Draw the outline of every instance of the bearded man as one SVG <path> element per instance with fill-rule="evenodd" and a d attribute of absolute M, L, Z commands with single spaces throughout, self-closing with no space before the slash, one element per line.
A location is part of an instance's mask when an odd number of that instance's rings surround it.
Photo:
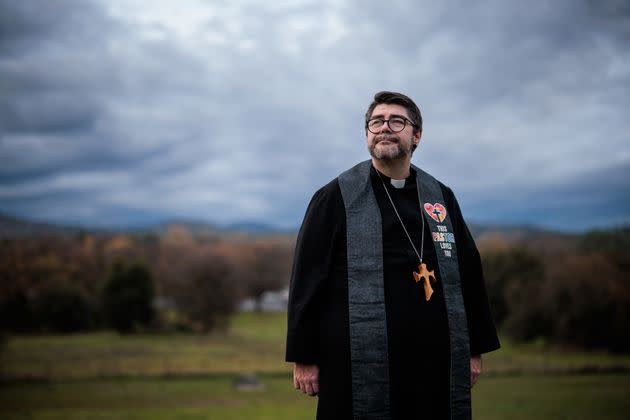
<path fill-rule="evenodd" d="M 410 162 L 422 135 L 422 116 L 416 104 L 406 95 L 393 92 L 378 92 L 366 112 L 365 129 L 370 159 L 344 172 L 315 193 L 309 205 L 297 239 L 289 297 L 286 360 L 294 363 L 294 387 L 307 394 L 318 396 L 317 419 L 471 419 L 471 389 L 481 373 L 481 355 L 500 347 L 489 306 L 479 254 L 452 190 Z"/>

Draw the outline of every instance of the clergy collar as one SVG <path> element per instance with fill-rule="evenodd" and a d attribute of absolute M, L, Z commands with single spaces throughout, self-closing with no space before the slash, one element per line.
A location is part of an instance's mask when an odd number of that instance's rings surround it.
<path fill-rule="evenodd" d="M 406 179 L 399 179 L 401 180 L 391 178 L 390 181 L 390 183 L 394 188 L 399 189 L 403 188 L 405 185 L 405 183 Z"/>
<path fill-rule="evenodd" d="M 407 178 L 398 180 L 389 177 L 379 171 L 372 165 L 371 168 L 372 176 L 377 177 L 377 171 L 379 175 L 380 174 L 382 179 L 387 183 L 391 185 L 397 189 L 402 189 L 404 187 L 410 183 L 406 182 L 414 179 L 416 175 L 412 166 L 410 169 L 410 174 Z M 377 179 L 379 178 L 374 178 Z"/>

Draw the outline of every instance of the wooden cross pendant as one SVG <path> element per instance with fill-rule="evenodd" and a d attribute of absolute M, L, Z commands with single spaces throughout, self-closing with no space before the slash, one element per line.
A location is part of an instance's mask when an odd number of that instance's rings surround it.
<path fill-rule="evenodd" d="M 431 286 L 431 281 L 435 283 L 436 281 L 434 274 L 434 270 L 429 271 L 427 268 L 425 263 L 421 263 L 418 267 L 418 272 L 413 271 L 413 275 L 416 282 L 418 282 L 422 279 L 424 280 L 424 284 L 425 294 L 426 301 L 429 301 L 433 293 L 433 290 Z"/>

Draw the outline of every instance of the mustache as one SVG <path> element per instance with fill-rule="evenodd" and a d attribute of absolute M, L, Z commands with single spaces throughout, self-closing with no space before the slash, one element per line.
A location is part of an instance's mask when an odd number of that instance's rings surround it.
<path fill-rule="evenodd" d="M 394 135 L 389 135 L 385 134 L 383 135 L 379 135 L 375 136 L 375 143 L 378 143 L 382 141 L 387 141 L 395 143 L 397 143 L 401 140 L 398 136 Z"/>

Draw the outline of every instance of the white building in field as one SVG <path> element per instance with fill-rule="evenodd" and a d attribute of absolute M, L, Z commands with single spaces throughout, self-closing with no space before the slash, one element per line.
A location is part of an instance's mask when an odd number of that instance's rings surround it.
<path fill-rule="evenodd" d="M 282 312 L 287 310 L 289 291 L 288 286 L 287 288 L 277 291 L 269 291 L 264 293 L 261 300 L 260 309 L 264 312 Z M 244 312 L 256 311 L 256 300 L 249 298 L 240 302 L 237 310 Z"/>

